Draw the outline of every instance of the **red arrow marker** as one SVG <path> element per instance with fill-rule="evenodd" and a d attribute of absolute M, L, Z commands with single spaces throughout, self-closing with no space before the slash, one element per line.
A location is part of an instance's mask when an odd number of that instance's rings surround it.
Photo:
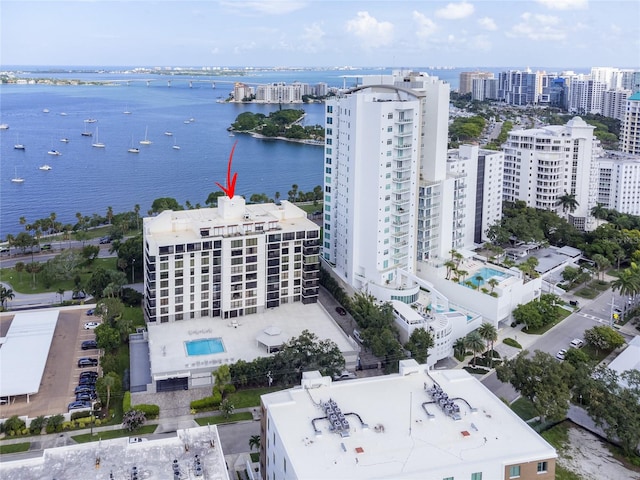
<path fill-rule="evenodd" d="M 233 198 L 234 194 L 237 177 L 237 172 L 233 174 L 233 176 L 231 179 L 231 168 L 234 151 L 237 144 L 237 140 L 233 146 L 229 157 L 227 173 L 227 183 L 226 188 L 221 185 L 216 181 L 216 185 L 231 199 Z"/>

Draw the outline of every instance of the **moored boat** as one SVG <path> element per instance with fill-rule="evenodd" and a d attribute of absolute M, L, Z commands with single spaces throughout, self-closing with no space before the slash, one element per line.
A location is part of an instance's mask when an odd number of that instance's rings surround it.
<path fill-rule="evenodd" d="M 45 164 L 41 166 L 40 165 L 39 170 L 47 171 L 52 170 L 52 167 L 47 164 Z"/>
<path fill-rule="evenodd" d="M 54 149 L 52 149 L 47 152 L 49 155 L 58 156 L 63 155 L 60 152 Z"/>

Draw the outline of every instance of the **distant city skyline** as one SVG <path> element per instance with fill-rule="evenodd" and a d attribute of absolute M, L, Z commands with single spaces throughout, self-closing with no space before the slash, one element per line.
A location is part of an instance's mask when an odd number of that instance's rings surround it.
<path fill-rule="evenodd" d="M 611 66 L 623 68 L 640 68 L 640 4 L 638 0 L 613 0 L 450 1 L 266 0 L 262 1 L 92 0 L 57 1 L 3 0 L 0 9 L 0 58 L 3 65 L 44 65 L 223 66 L 314 66 L 411 67 L 415 66 L 480 67 L 511 67 L 544 66 L 548 68 L 586 68 L 592 66 Z"/>

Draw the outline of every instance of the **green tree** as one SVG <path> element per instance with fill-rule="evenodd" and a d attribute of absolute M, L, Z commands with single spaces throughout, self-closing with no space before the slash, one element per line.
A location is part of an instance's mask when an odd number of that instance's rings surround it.
<path fill-rule="evenodd" d="M 611 283 L 612 291 L 619 291 L 620 295 L 627 296 L 634 296 L 640 292 L 640 277 L 639 270 L 629 268 L 619 272 L 619 277 Z"/>
<path fill-rule="evenodd" d="M 515 359 L 507 360 L 496 368 L 498 379 L 503 382 L 508 382 L 522 395 L 532 402 L 533 406 L 543 422 L 547 420 L 559 420 L 564 418 L 569 407 L 570 393 L 570 381 L 573 370 L 573 366 L 565 362 L 559 362 L 550 355 L 540 351 L 536 350 L 532 358 L 528 358 L 528 351 L 524 350 Z"/>
<path fill-rule="evenodd" d="M 120 345 L 120 336 L 118 330 L 110 326 L 106 323 L 102 323 L 95 328 L 95 336 L 98 348 L 102 349 L 107 352 L 115 352 Z"/>
<path fill-rule="evenodd" d="M 95 245 L 85 245 L 82 249 L 81 253 L 87 264 L 91 264 L 98 256 L 100 252 L 99 246 Z"/>
<path fill-rule="evenodd" d="M 165 210 L 172 210 L 174 211 L 183 210 L 183 207 L 179 204 L 175 198 L 167 197 L 161 197 L 155 199 L 152 204 L 151 209 L 153 213 L 159 213 Z"/>
<path fill-rule="evenodd" d="M 219 409 L 223 414 L 224 418 L 228 418 L 232 415 L 235 408 L 234 406 L 228 398 L 224 398 L 220 404 Z"/>
<path fill-rule="evenodd" d="M 229 365 L 224 364 L 217 368 L 212 374 L 214 378 L 214 389 L 217 388 L 220 393 L 223 397 L 231 384 L 231 378 L 230 369 Z"/>
<path fill-rule="evenodd" d="M 259 435 L 252 435 L 249 440 L 250 451 L 251 450 L 255 449 L 259 451 L 261 446 L 261 436 Z"/>
<path fill-rule="evenodd" d="M 490 350 L 491 355 L 490 360 L 490 364 L 492 368 L 493 365 L 493 352 L 494 342 L 498 340 L 498 333 L 496 328 L 494 325 L 487 322 L 485 322 L 478 328 L 478 332 L 483 340 L 486 342 L 486 348 Z"/>
<path fill-rule="evenodd" d="M 0 306 L 4 309 L 6 310 L 7 306 L 7 302 L 14 299 L 15 295 L 12 289 L 11 288 L 7 288 L 1 285 L 0 286 Z"/>
<path fill-rule="evenodd" d="M 95 297 L 101 297 L 105 288 L 111 281 L 111 276 L 110 272 L 101 267 L 97 267 L 93 272 L 91 276 L 88 280 L 85 288 L 88 293 Z"/>
<path fill-rule="evenodd" d="M 216 192 L 211 192 L 208 196 L 205 202 L 205 204 L 211 207 L 217 207 L 218 198 L 225 196 L 224 192 L 220 191 L 214 191 Z"/>
<path fill-rule="evenodd" d="M 478 353 L 482 352 L 485 347 L 485 344 L 480 334 L 476 329 L 465 336 L 465 347 L 473 352 L 473 366 L 476 367 L 476 357 Z"/>
<path fill-rule="evenodd" d="M 115 372 L 109 372 L 104 376 L 97 379 L 96 384 L 96 389 L 100 398 L 105 400 L 106 405 L 105 407 L 108 412 L 109 410 L 110 401 L 112 396 L 120 397 L 122 394 L 122 387 L 119 375 Z"/>
<path fill-rule="evenodd" d="M 454 351 L 454 355 L 459 359 L 464 359 L 464 358 L 466 354 L 466 346 L 465 342 L 464 337 L 462 337 L 457 339 L 454 343 L 453 347 Z"/>
<path fill-rule="evenodd" d="M 528 303 L 519 305 L 513 310 L 512 315 L 518 324 L 523 323 L 527 329 L 531 328 L 535 329 L 544 326 L 544 320 L 539 310 L 533 301 Z"/>
<path fill-rule="evenodd" d="M 105 323 L 106 323 L 110 326 L 115 328 L 119 319 L 121 319 L 125 312 L 125 307 L 122 301 L 116 298 L 103 298 L 96 303 L 95 315 L 101 317 Z"/>
<path fill-rule="evenodd" d="M 427 362 L 428 354 L 429 349 L 434 347 L 434 340 L 432 334 L 423 328 L 417 328 L 412 333 L 405 347 L 411 352 L 411 356 L 420 364 L 423 364 Z"/>
<path fill-rule="evenodd" d="M 576 210 L 580 203 L 577 202 L 575 194 L 570 194 L 565 191 L 563 196 L 558 197 L 556 205 L 558 206 L 562 206 L 563 213 L 569 212 L 572 213 Z"/>
<path fill-rule="evenodd" d="M 586 342 L 593 346 L 598 351 L 611 351 L 625 344 L 625 340 L 623 336 L 611 327 L 602 325 L 597 325 L 585 331 L 584 336 Z"/>

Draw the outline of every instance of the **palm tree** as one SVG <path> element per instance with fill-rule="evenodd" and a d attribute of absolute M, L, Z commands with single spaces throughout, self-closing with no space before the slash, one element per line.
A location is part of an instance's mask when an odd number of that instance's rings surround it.
<path fill-rule="evenodd" d="M 473 367 L 477 366 L 476 365 L 476 357 L 479 352 L 482 352 L 485 347 L 485 343 L 483 339 L 480 335 L 476 329 L 468 334 L 464 339 L 465 347 L 471 350 L 474 354 L 473 361 Z"/>
<path fill-rule="evenodd" d="M 107 394 L 106 405 L 106 410 L 108 413 L 109 409 L 110 398 L 111 392 L 111 388 L 114 387 L 115 383 L 115 378 L 110 374 L 109 374 L 103 377 L 103 383 L 106 389 Z"/>
<path fill-rule="evenodd" d="M 474 286 L 475 284 L 475 289 L 478 290 L 483 282 L 484 281 L 484 277 L 481 275 L 477 275 L 474 277 L 475 281 Z"/>
<path fill-rule="evenodd" d="M 106 216 L 109 224 L 111 225 L 113 217 L 113 210 L 112 206 L 108 206 Z"/>
<path fill-rule="evenodd" d="M 16 296 L 11 288 L 4 288 L 6 287 L 0 285 L 0 304 L 4 310 L 5 309 L 6 309 L 8 301 L 13 299 Z"/>
<path fill-rule="evenodd" d="M 257 449 L 255 450 L 260 450 L 261 444 L 261 436 L 259 435 L 252 435 L 249 440 L 249 441 L 250 450 Z"/>
<path fill-rule="evenodd" d="M 446 279 L 449 280 L 452 272 L 455 269 L 456 265 L 454 261 L 453 260 L 449 260 L 443 263 L 443 265 L 447 268 L 446 277 Z"/>
<path fill-rule="evenodd" d="M 491 292 L 493 292 L 495 288 L 499 283 L 499 281 L 494 278 L 490 278 L 487 282 L 491 287 Z"/>
<path fill-rule="evenodd" d="M 481 337 L 487 342 L 487 350 L 490 346 L 490 362 L 491 368 L 493 363 L 493 350 L 494 342 L 497 341 L 498 337 L 497 329 L 493 324 L 485 322 L 478 328 L 478 332 Z"/>
<path fill-rule="evenodd" d="M 596 218 L 599 219 L 606 219 L 608 215 L 608 211 L 607 208 L 605 208 L 604 204 L 598 203 L 597 204 L 597 205 L 592 208 L 591 211 L 591 215 Z"/>
<path fill-rule="evenodd" d="M 575 197 L 575 194 L 570 194 L 565 191 L 563 196 L 558 197 L 556 204 L 558 206 L 562 206 L 563 213 L 569 212 L 572 213 L 576 210 L 579 205 Z"/>
<path fill-rule="evenodd" d="M 640 276 L 637 270 L 629 268 L 619 272 L 618 278 L 611 283 L 612 289 L 614 291 L 619 291 L 620 295 L 627 296 L 634 296 L 640 292 Z"/>
<path fill-rule="evenodd" d="M 456 340 L 453 345 L 454 353 L 457 356 L 464 358 L 466 352 L 466 348 L 465 339 L 462 337 Z"/>
<path fill-rule="evenodd" d="M 468 271 L 462 270 L 457 270 L 458 277 L 464 282 L 466 277 L 469 273 Z"/>
<path fill-rule="evenodd" d="M 136 218 L 136 230 L 139 230 L 139 221 L 140 217 L 139 212 L 140 214 L 140 208 L 141 208 L 139 204 L 135 204 L 134 207 L 134 211 Z"/>

